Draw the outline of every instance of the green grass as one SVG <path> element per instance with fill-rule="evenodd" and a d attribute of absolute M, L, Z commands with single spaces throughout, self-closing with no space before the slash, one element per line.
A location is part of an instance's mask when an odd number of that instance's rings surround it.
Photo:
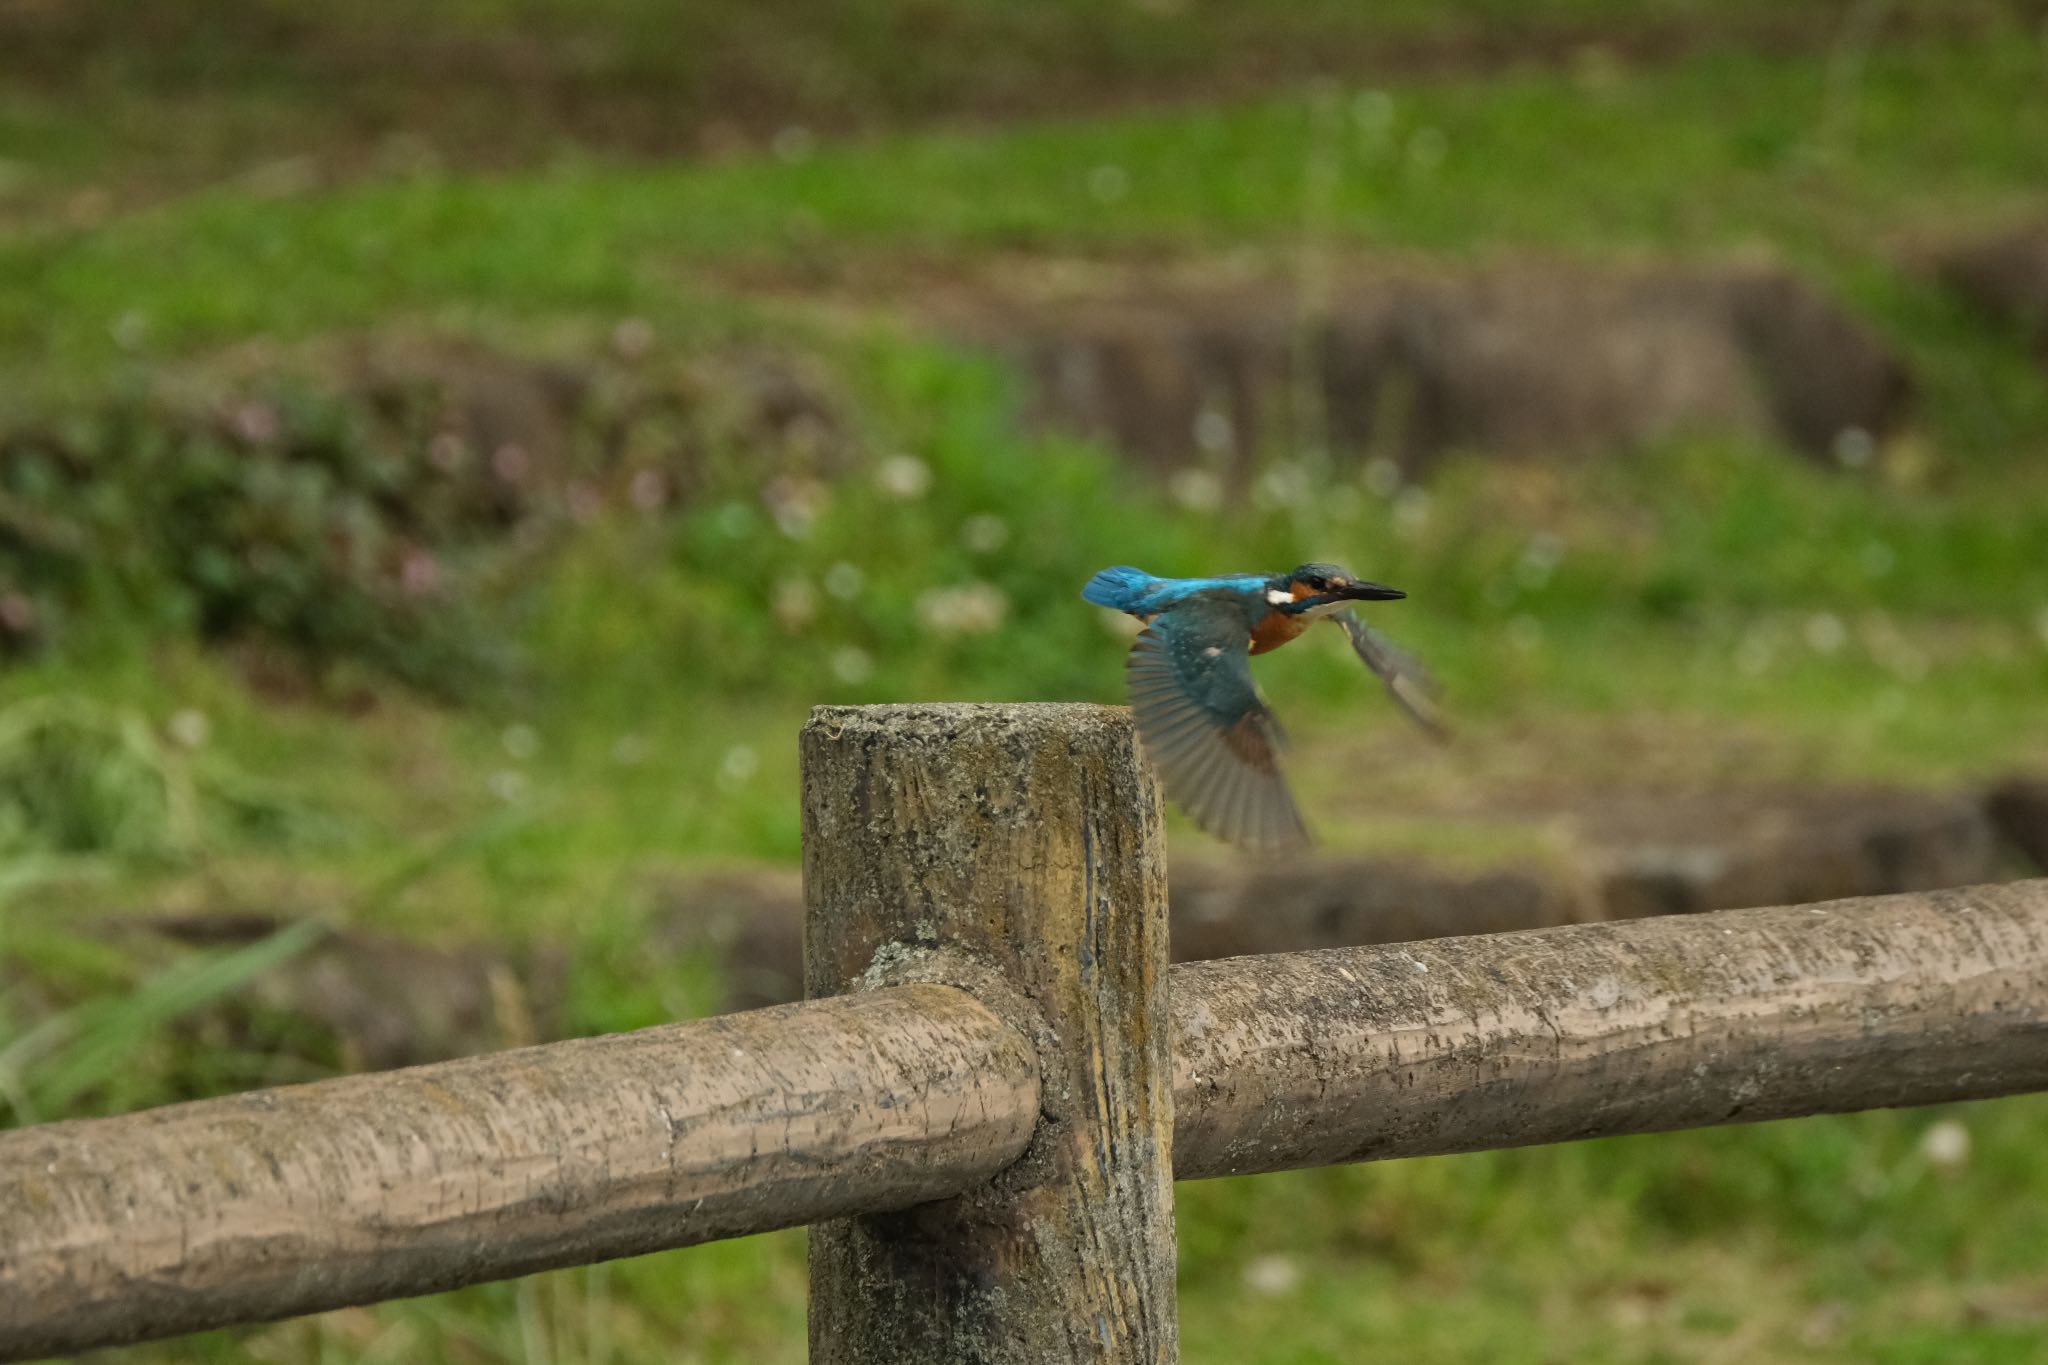
<path fill-rule="evenodd" d="M 1595 87 L 1538 75 L 1399 91 L 1387 106 L 1345 90 L 1241 106 L 976 132 L 924 133 L 819 149 L 794 165 L 769 156 L 706 167 L 622 169 L 576 163 L 505 180 L 443 174 L 274 200 L 223 187 L 83 233 L 48 230 L 0 245 L 0 351 L 37 372 L 100 373 L 121 361 L 120 337 L 151 363 L 250 334 L 290 338 L 408 317 L 489 330 L 638 313 L 685 330 L 731 312 L 717 301 L 719 274 L 756 262 L 818 271 L 878 253 L 974 257 L 993 250 L 1209 252 L 1250 245 L 1290 260 L 1309 230 L 1340 245 L 1474 253 L 1506 249 L 1612 253 L 1741 248 L 1761 242 L 1838 280 L 1856 300 L 1927 335 L 1918 359 L 1937 366 L 1961 330 L 1886 265 L 1911 228 L 2007 211 L 2034 198 L 2048 164 L 2048 112 L 2039 46 L 2017 27 L 1988 37 L 1880 47 L 1864 67 L 1851 121 L 1813 62 L 1717 53 Z M 2010 363 L 1981 378 L 1949 367 L 1950 404 L 2004 407 L 1987 385 L 2013 385 Z M 1327 162 L 1336 182 L 1318 222 L 1304 226 L 1304 177 Z M 1105 165 L 1123 172 L 1125 192 L 1106 203 L 1090 174 Z M 2027 432 L 2039 437 L 2043 404 L 2028 397 Z M 1976 440 L 2013 436 L 2008 422 Z"/>
<path fill-rule="evenodd" d="M 281 0 L 210 0 L 146 13 L 114 0 L 0 11 L 0 133 L 17 133 L 0 186 L 0 214 L 75 220 L 210 180 L 246 176 L 267 185 L 373 175 L 422 161 L 509 167 L 577 153 L 633 157 L 762 142 L 782 128 L 875 129 L 946 116 L 996 118 L 1169 100 L 1232 98 L 1318 75 L 1402 76 L 1413 70 L 1477 73 L 1521 62 L 1567 64 L 1597 43 L 1658 55 L 1719 46 L 1816 49 L 1857 31 L 1844 0 L 1786 8 L 1759 0 L 1472 0 L 1450 5 L 1398 0 L 1365 9 L 1324 0 L 1278 7 L 1237 0 L 1103 6 L 1072 0 L 1018 6 L 997 0 L 800 0 L 766 9 L 736 0 L 707 0 L 682 8 L 637 0 L 467 0 L 426 10 L 386 3 L 311 8 Z M 1893 0 L 1892 24 L 1978 28 L 2026 7 L 2001 0 Z"/>
<path fill-rule="evenodd" d="M 1716 782 L 1857 780 L 1941 786 L 2048 760 L 2047 387 L 2031 357 L 1895 265 L 1915 232 L 2037 205 L 2048 157 L 2043 51 L 2031 29 L 1991 17 L 1975 34 L 1884 38 L 1849 87 L 1810 55 L 1714 50 L 1650 68 L 1587 61 L 1478 80 L 1331 86 L 1205 107 L 887 135 L 702 165 L 625 165 L 582 151 L 514 174 L 369 165 L 348 185 L 241 182 L 80 219 L 33 210 L 0 227 L 0 355 L 13 411 L 46 417 L 146 383 L 222 393 L 261 346 L 312 359 L 353 331 L 454 332 L 522 353 L 586 358 L 621 316 L 655 323 L 659 362 L 730 338 L 815 353 L 846 400 L 858 454 L 844 474 L 817 480 L 803 524 L 779 526 L 747 451 L 721 452 L 695 501 L 667 516 L 617 511 L 562 539 L 487 607 L 511 670 L 465 703 L 428 699 L 350 662 L 282 699 L 112 590 L 96 590 L 58 651 L 0 672 L 0 730 L 63 695 L 83 718 L 57 748 L 0 756 L 0 955 L 38 983 L 0 971 L 0 1055 L 40 1018 L 68 1018 L 88 1041 L 25 1083 L 84 1114 L 311 1072 L 332 1058 L 290 1034 L 253 1059 L 191 1005 L 246 965 L 79 945 L 78 924 L 162 908 L 263 908 L 443 943 L 479 939 L 569 955 L 565 1032 L 630 1028 L 718 1007 L 715 965 L 659 949 L 665 873 L 798 855 L 794 734 L 815 701 L 1118 697 L 1122 640 L 1075 597 L 1088 571 L 1125 560 L 1171 574 L 1338 558 L 1414 594 L 1377 618 L 1444 677 L 1461 740 L 1441 753 L 1407 732 L 1330 634 L 1261 662 L 1260 677 L 1297 740 L 1294 774 L 1333 846 L 1483 863 L 1545 856 L 1545 817 L 1580 798 Z M 1016 389 L 998 370 L 882 322 L 751 297 L 742 281 L 769 278 L 863 302 L 864 280 L 1062 256 L 1201 262 L 1245 252 L 1286 273 L 1309 251 L 1633 258 L 1762 246 L 1825 278 L 1906 350 L 1920 387 L 1916 460 L 1855 476 L 1739 444 L 1683 442 L 1553 470 L 1453 461 L 1423 490 L 1282 492 L 1225 517 L 1187 509 L 1088 445 L 1016 432 Z M 1207 1183 L 1181 1190 L 1183 1356 L 1190 1361 L 1353 1359 L 1367 1348 L 1412 1361 L 2014 1361 L 2041 1354 L 2039 1099 Z M 802 1238 L 785 1234 L 131 1352 L 126 1359 L 479 1361 L 790 1360 L 801 1358 Z M 0 99 L 0 130 L 43 147 L 31 186 L 131 175 L 136 129 L 197 97 L 191 72 L 220 71 L 216 133 L 286 110 L 275 147 L 326 147 L 329 119 L 252 47 L 185 69 L 205 24 L 151 65 L 110 67 L 120 106 L 94 111 L 37 87 Z M 1018 46 L 1013 75 L 1073 40 L 1079 7 L 960 6 L 981 50 Z M 846 7 L 823 69 L 875 69 L 901 12 Z M 446 10 L 440 34 L 599 20 L 540 0 Z M 923 595 L 970 585 L 1004 612 L 996 630 L 947 629 Z M 855 102 L 916 112 L 951 100 L 943 68 Z M 1937 1168 L 1919 1146 L 1930 1124 L 1966 1123 L 1969 1160 Z M 1142 53 L 1106 40 L 1093 62 L 1201 65 L 1203 48 Z M 1539 22 L 1608 20 L 1607 0 L 1558 0 Z M 611 0 L 605 40 L 630 51 L 637 7 Z M 931 474 L 919 492 L 877 477 L 901 453 Z M 1448 21 L 1406 4 L 1383 22 L 1411 35 Z M 332 18 L 373 37 L 391 17 L 365 7 Z M 154 135 L 221 166 L 190 130 Z M 1176 853 L 1214 851 L 1176 823 Z"/>

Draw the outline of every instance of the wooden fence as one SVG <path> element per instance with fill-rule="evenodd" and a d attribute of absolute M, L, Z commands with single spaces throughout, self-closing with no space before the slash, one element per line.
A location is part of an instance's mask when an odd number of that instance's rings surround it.
<path fill-rule="evenodd" d="M 827 1362 L 1170 1362 L 1176 1357 L 1173 1180 L 2048 1089 L 2048 881 L 1168 967 L 1160 803 L 1123 711 L 1082 705 L 820 708 L 802 733 L 807 1003 L 0 1135 L 0 1359 L 24 1359 L 326 1309 L 810 1223 L 812 1359 Z"/>

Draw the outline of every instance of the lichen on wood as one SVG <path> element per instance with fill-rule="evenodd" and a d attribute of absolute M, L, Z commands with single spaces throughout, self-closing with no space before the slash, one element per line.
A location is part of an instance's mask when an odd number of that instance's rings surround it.
<path fill-rule="evenodd" d="M 922 954 L 965 982 L 996 982 L 979 993 L 1039 1039 L 1042 1113 L 1037 1136 L 1018 1165 L 961 1197 L 903 1213 L 835 1221 L 812 1231 L 811 1359 L 841 1365 L 989 1362 L 1172 1362 L 1176 1352 L 1163 845 L 1159 799 L 1123 709 L 1072 705 L 818 708 L 802 735 L 807 979 L 812 995 L 827 995 L 916 970 Z"/>

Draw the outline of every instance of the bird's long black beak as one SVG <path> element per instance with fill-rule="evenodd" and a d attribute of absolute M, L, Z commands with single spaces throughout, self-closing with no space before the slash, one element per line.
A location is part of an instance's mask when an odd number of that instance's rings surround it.
<path fill-rule="evenodd" d="M 1377 583 L 1362 581 L 1352 581 L 1339 588 L 1333 587 L 1326 597 L 1342 600 L 1370 601 L 1403 599 L 1407 595 L 1404 591 Z"/>

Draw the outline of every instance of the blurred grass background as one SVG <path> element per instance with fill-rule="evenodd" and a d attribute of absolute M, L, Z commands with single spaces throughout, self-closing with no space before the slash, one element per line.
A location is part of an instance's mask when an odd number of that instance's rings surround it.
<path fill-rule="evenodd" d="M 1912 263 L 1926 238 L 2038 214 L 2048 176 L 2048 36 L 2039 4 L 1580 0 L 1266 7 L 1230 0 L 1016 6 L 969 0 L 776 5 L 470 0 L 435 10 L 223 0 L 145 13 L 125 4 L 0 0 L 0 1106 L 19 1123 L 325 1075 L 365 1060 L 251 983 L 318 945 L 302 927 L 236 947 L 178 946 L 132 929 L 142 919 L 301 921 L 559 963 L 558 999 L 498 1011 L 498 1040 L 631 1027 L 720 1007 L 719 965 L 697 951 L 658 952 L 667 876 L 797 856 L 794 731 L 817 701 L 1119 697 L 1122 642 L 1075 594 L 1104 563 L 1189 574 L 1333 558 L 1412 593 L 1382 620 L 1447 681 L 1462 740 L 1441 754 L 1407 732 L 1332 640 L 1279 654 L 1260 673 L 1297 740 L 1296 779 L 1332 846 L 1492 861 L 1529 836 L 1460 818 L 1497 800 L 1557 809 L 1635 783 L 1876 781 L 1937 788 L 2048 762 L 2048 374 L 2024 330 L 1979 316 Z M 1181 1190 L 1183 1350 L 1188 1361 L 1878 1361 L 2048 1360 L 2039 1099 L 1209 1183 Z M 1826 287 L 1903 357 L 1915 385 L 1911 428 L 1851 468 L 1708 432 L 1569 461 L 1454 456 L 1420 482 L 1282 447 L 1245 488 L 1196 499 L 1100 443 L 1022 424 L 1020 375 L 945 338 L 922 305 L 1003 272 L 1142 263 L 1305 280 L 1325 261 L 1625 263 L 1765 254 Z M 792 1361 L 802 1354 L 802 1239 L 788 1234 L 116 1354 L 137 1360 Z M 477 374 L 513 422 L 568 410 L 548 439 L 454 440 L 431 380 Z M 565 410 L 525 401 L 554 384 L 579 395 Z"/>

